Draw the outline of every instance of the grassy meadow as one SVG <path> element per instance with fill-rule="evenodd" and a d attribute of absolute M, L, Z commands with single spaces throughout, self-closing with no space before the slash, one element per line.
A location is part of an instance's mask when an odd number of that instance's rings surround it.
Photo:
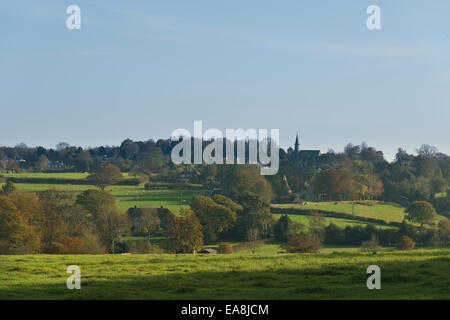
<path fill-rule="evenodd" d="M 329 217 L 324 217 L 328 226 L 330 224 L 332 223 L 342 228 L 349 226 L 353 227 L 358 225 L 363 227 L 367 225 L 367 224 L 371 224 L 377 227 L 378 228 L 388 229 L 394 227 L 383 225 L 381 225 L 373 223 L 369 223 L 361 221 L 348 219 Z M 291 220 L 302 224 L 303 224 L 307 229 L 309 225 L 309 221 L 308 216 L 291 214 L 292 215 L 288 215 Z M 283 215 L 281 214 L 273 214 L 274 217 L 278 219 Z"/>
<path fill-rule="evenodd" d="M 170 209 L 176 214 L 182 206 L 188 206 L 192 198 L 196 195 L 208 195 L 211 193 L 207 190 L 180 190 L 176 189 L 150 190 L 146 190 L 142 184 L 137 186 L 116 185 L 107 187 L 106 190 L 112 193 L 116 199 L 116 206 L 122 213 L 131 207 L 158 207 L 163 206 Z M 32 192 L 42 191 L 52 189 L 69 192 L 75 195 L 85 190 L 91 189 L 96 187 L 92 185 L 72 184 L 50 184 L 28 183 L 16 183 L 17 190 Z M 68 176 L 57 176 L 56 178 L 73 178 Z M 41 177 L 52 178 L 47 176 L 41 176 L 46 174 L 39 174 Z M 51 172 L 49 175 L 53 175 Z"/>
<path fill-rule="evenodd" d="M 393 251 L 382 252 L 376 255 L 364 253 L 348 252 L 340 252 L 320 254 L 270 254 L 266 253 L 218 255 L 55 255 L 3 256 L 0 261 L 0 299 L 231 299 L 235 300 L 258 299 L 450 299 L 450 249 L 437 249 L 435 250 Z M 70 265 L 78 265 L 81 270 L 81 290 L 67 290 L 66 285 L 67 274 L 65 269 Z M 367 290 L 366 283 L 367 277 L 366 268 L 374 264 L 381 268 L 381 290 Z"/>
<path fill-rule="evenodd" d="M 7 299 L 232 299 L 237 300 L 256 299 L 450 299 L 450 249 L 417 249 L 409 251 L 398 251 L 388 248 L 378 254 L 364 253 L 357 247 L 343 247 L 323 246 L 318 254 L 289 254 L 278 244 L 269 243 L 257 247 L 254 252 L 245 246 L 229 255 L 179 255 L 157 254 L 107 255 L 28 255 L 0 256 L 0 300 Z M 142 184 L 109 186 L 105 189 L 115 195 L 117 208 L 124 213 L 129 207 L 167 207 L 176 214 L 182 206 L 188 206 L 194 195 L 209 195 L 209 190 L 146 190 Z M 393 205 L 374 202 L 368 205 L 355 204 L 355 215 L 398 222 L 404 220 L 403 208 Z M 18 190 L 32 192 L 54 189 L 77 194 L 94 186 L 82 184 L 59 184 L 15 183 Z M 312 202 L 300 208 L 352 213 L 352 204 L 348 202 Z M 88 174 L 72 173 L 24 173 L 0 175 L 28 178 L 85 179 Z M 366 286 L 366 268 L 373 263 L 381 267 L 382 290 L 368 290 Z M 67 290 L 66 285 L 66 269 L 70 264 L 81 267 L 82 290 Z M 368 224 L 358 220 L 326 217 L 327 224 L 333 223 L 341 227 Z M 308 227 L 308 216 L 291 214 L 292 219 Z M 152 237 L 151 244 L 160 244 L 163 239 L 159 237 Z M 284 208 L 297 208 L 301 206 L 290 204 L 275 205 Z M 123 239 L 129 241 L 143 238 L 130 236 Z M 217 244 L 207 244 L 206 247 L 217 247 Z M 378 227 L 393 228 L 389 226 L 376 225 Z M 273 214 L 278 219 L 280 214 Z"/>
<path fill-rule="evenodd" d="M 379 203 L 375 201 L 365 201 L 364 204 L 354 204 L 354 212 L 352 210 L 352 201 L 341 201 L 339 202 L 309 202 L 305 205 L 287 204 L 282 204 L 274 205 L 274 207 L 287 208 L 294 208 L 329 211 L 350 214 L 354 213 L 354 215 L 362 217 L 380 219 L 384 220 L 387 222 L 402 222 L 404 217 L 404 208 L 398 205 L 394 204 Z"/>
<path fill-rule="evenodd" d="M 144 185 L 142 184 L 136 186 L 118 185 L 106 187 L 106 190 L 111 192 L 115 197 L 117 201 L 117 206 L 120 211 L 124 212 L 131 207 L 158 207 L 163 206 L 177 213 L 182 206 L 188 206 L 193 196 L 198 195 L 209 195 L 209 190 L 179 190 L 175 189 L 151 190 L 145 190 Z M 382 219 L 388 222 L 392 221 L 401 222 L 404 216 L 403 208 L 395 205 L 387 204 L 378 204 L 375 202 L 370 202 L 374 205 L 367 205 L 355 204 L 355 215 L 372 218 Z M 82 184 L 51 184 L 29 183 L 15 183 L 18 190 L 33 192 L 54 189 L 74 193 L 74 195 L 88 189 L 95 188 L 95 186 Z M 346 213 L 352 214 L 352 203 L 344 201 L 336 204 L 333 202 L 310 202 L 306 205 L 302 206 L 293 204 L 278 204 L 273 207 L 290 208 L 317 209 L 322 210 Z M 54 179 L 73 179 L 84 180 L 89 175 L 85 173 L 35 173 L 31 172 L 9 173 L 1 172 L 0 175 L 7 177 L 28 178 L 43 179 L 41 178 Z M 341 227 L 359 225 L 365 225 L 368 223 L 355 220 L 325 217 L 328 223 L 334 223 Z M 307 225 L 308 223 L 306 216 L 290 215 L 292 219 Z M 124 173 L 124 178 L 129 179 L 134 178 L 126 173 Z M 280 215 L 273 215 L 278 218 Z"/>

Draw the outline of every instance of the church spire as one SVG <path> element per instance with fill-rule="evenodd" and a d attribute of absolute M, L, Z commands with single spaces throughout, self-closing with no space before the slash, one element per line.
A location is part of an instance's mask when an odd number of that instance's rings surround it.
<path fill-rule="evenodd" d="M 298 133 L 297 133 L 295 142 L 294 149 L 295 152 L 299 152 L 300 151 L 300 147 L 299 142 Z"/>

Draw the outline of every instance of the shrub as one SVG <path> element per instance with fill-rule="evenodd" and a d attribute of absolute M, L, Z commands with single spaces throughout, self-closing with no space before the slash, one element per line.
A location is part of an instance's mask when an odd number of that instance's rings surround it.
<path fill-rule="evenodd" d="M 370 241 L 362 241 L 361 244 L 361 251 L 366 252 L 373 252 L 375 255 L 378 251 L 382 251 L 383 249 L 379 244 L 378 238 L 376 236 L 372 236 Z"/>
<path fill-rule="evenodd" d="M 136 240 L 134 241 L 128 241 L 128 245 L 129 249 L 130 252 L 135 253 L 144 254 L 153 253 L 152 247 L 151 243 L 147 240 Z"/>
<path fill-rule="evenodd" d="M 99 238 L 98 235 L 95 234 L 91 232 L 85 232 L 83 236 L 83 238 L 85 242 L 84 248 L 84 252 L 82 253 L 89 254 L 102 254 L 106 253 L 106 248 L 103 247 Z"/>
<path fill-rule="evenodd" d="M 399 240 L 396 245 L 396 249 L 399 250 L 410 250 L 414 248 L 415 244 L 415 242 L 409 237 L 405 235 L 403 235 Z"/>
<path fill-rule="evenodd" d="M 81 238 L 77 237 L 62 236 L 58 237 L 57 242 L 55 245 L 55 252 L 53 253 L 64 254 L 79 254 L 84 253 L 84 247 L 85 241 Z"/>
<path fill-rule="evenodd" d="M 11 180 L 7 180 L 6 184 L 2 186 L 2 189 L 4 193 L 8 195 L 9 194 L 14 192 L 15 190 L 16 192 L 16 188 L 14 184 Z"/>
<path fill-rule="evenodd" d="M 316 253 L 320 250 L 321 244 L 319 236 L 315 234 L 310 234 L 306 235 L 293 235 L 289 237 L 287 242 L 284 248 L 288 251 L 292 253 Z"/>
<path fill-rule="evenodd" d="M 231 244 L 227 242 L 223 242 L 225 243 L 220 243 L 218 247 L 217 252 L 220 254 L 229 254 L 233 252 L 233 248 Z"/>

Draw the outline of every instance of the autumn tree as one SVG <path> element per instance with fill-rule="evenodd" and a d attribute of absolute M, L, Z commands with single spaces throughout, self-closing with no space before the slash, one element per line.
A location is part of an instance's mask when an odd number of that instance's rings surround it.
<path fill-rule="evenodd" d="M 61 192 L 53 190 L 47 190 L 38 194 L 40 204 L 42 207 L 43 217 L 43 221 L 41 229 L 43 251 L 46 253 L 56 253 L 57 250 L 56 245 L 56 240 L 67 231 L 67 225 L 62 217 L 61 212 L 66 204 L 71 203 L 67 195 Z"/>
<path fill-rule="evenodd" d="M 396 244 L 396 249 L 399 250 L 410 250 L 414 248 L 415 244 L 415 242 L 409 237 L 405 235 L 403 235 L 398 241 Z"/>
<path fill-rule="evenodd" d="M 106 186 L 112 185 L 118 182 L 123 180 L 123 176 L 121 171 L 117 166 L 110 164 L 106 164 L 101 166 L 88 176 L 88 180 L 92 182 L 92 184 L 98 187 L 102 190 L 104 190 Z"/>
<path fill-rule="evenodd" d="M 14 160 L 10 160 L 12 159 L 8 160 L 6 167 L 6 172 L 8 173 L 10 172 L 14 173 L 18 173 L 20 170 L 19 164 Z"/>
<path fill-rule="evenodd" d="M 283 246 L 288 252 L 295 253 L 315 253 L 319 252 L 321 246 L 320 237 L 314 234 L 310 234 L 304 235 L 297 234 L 289 237 L 287 243 Z"/>
<path fill-rule="evenodd" d="M 14 203 L 9 197 L 1 196 L 0 199 L 0 246 L 2 253 L 35 253 L 39 252 L 40 246 L 40 237 L 38 233 L 34 228 L 34 227 L 27 223 L 27 220 L 21 213 L 14 204 Z"/>
<path fill-rule="evenodd" d="M 184 253 L 194 253 L 200 250 L 203 246 L 203 236 L 202 227 L 199 220 L 196 216 L 194 212 L 188 209 L 182 208 L 180 212 L 180 216 L 167 232 L 167 237 L 164 242 L 164 246 L 169 252 Z"/>
<path fill-rule="evenodd" d="M 346 169 L 328 169 L 330 170 L 325 170 L 317 174 L 313 182 L 313 191 L 316 193 L 324 193 L 328 195 L 332 198 L 338 200 L 342 200 L 345 198 L 354 198 L 356 194 L 355 185 L 352 175 L 350 170 Z"/>

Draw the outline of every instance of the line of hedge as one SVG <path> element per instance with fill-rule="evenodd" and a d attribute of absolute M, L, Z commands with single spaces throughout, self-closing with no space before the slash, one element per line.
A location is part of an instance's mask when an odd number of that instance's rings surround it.
<path fill-rule="evenodd" d="M 18 177 L 10 177 L 6 178 L 14 183 L 38 184 L 54 184 L 87 185 L 93 185 L 90 181 L 86 179 L 79 179 L 57 178 L 40 178 Z M 115 185 L 130 186 L 135 186 L 140 184 L 138 179 L 133 178 L 131 179 L 126 179 L 115 184 Z"/>
<path fill-rule="evenodd" d="M 345 219 L 361 221 L 371 223 L 388 226 L 398 227 L 402 224 L 399 222 L 386 222 L 385 220 L 365 217 L 357 216 L 350 214 L 330 211 L 314 209 L 290 208 L 277 208 L 271 207 L 271 212 L 275 214 L 305 215 L 306 216 L 316 212 L 321 214 L 326 217 L 340 218 Z"/>
<path fill-rule="evenodd" d="M 192 190 L 204 190 L 204 187 L 201 185 L 194 185 L 187 183 L 179 182 L 177 183 L 146 183 L 145 185 L 145 189 L 148 190 L 171 190 L 175 189 Z"/>

